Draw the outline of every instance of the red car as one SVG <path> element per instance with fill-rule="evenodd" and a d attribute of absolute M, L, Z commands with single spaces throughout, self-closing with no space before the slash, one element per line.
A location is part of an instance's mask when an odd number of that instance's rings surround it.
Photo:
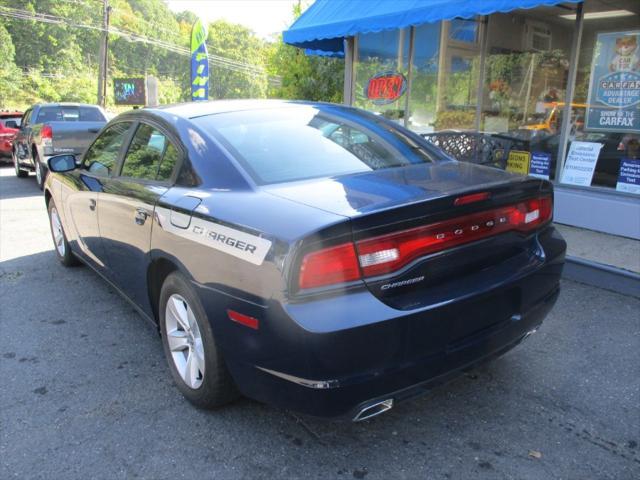
<path fill-rule="evenodd" d="M 18 131 L 20 126 L 23 113 L 16 111 L 11 112 L 9 111 L 0 111 L 0 157 L 11 157 L 12 151 L 12 142 Z"/>

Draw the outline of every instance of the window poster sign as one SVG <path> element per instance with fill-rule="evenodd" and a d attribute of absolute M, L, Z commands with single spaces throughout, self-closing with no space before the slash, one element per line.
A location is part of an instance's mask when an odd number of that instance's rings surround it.
<path fill-rule="evenodd" d="M 616 186 L 616 190 L 631 193 L 640 194 L 640 159 L 621 159 L 619 173 Z"/>
<path fill-rule="evenodd" d="M 367 99 L 371 100 L 375 105 L 383 105 L 392 103 L 400 98 L 404 93 L 406 89 L 407 83 L 406 77 L 402 74 L 398 72 L 383 72 L 375 75 L 368 80 L 364 93 Z"/>
<path fill-rule="evenodd" d="M 507 159 L 507 163 L 506 170 L 515 173 L 526 175 L 529 173 L 530 153 L 526 151 L 519 151 L 514 150 L 510 151 Z"/>
<path fill-rule="evenodd" d="M 627 31 L 624 32 L 598 33 L 594 51 L 588 96 L 588 106 L 585 130 L 619 132 L 640 132 L 640 31 Z"/>
<path fill-rule="evenodd" d="M 549 153 L 539 152 L 533 152 L 531 158 L 530 166 L 529 175 L 539 178 L 546 179 L 548 180 L 550 175 L 551 160 L 551 156 Z"/>
<path fill-rule="evenodd" d="M 567 184 L 585 186 L 590 186 L 602 144 L 593 142 L 588 142 L 572 141 L 564 166 L 561 182 Z"/>

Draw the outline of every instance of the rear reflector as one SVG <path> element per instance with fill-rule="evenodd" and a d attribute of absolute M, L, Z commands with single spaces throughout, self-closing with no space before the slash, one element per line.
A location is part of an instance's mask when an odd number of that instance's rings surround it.
<path fill-rule="evenodd" d="M 228 318 L 233 321 L 248 327 L 256 330 L 259 329 L 259 322 L 256 318 L 242 314 L 236 311 L 232 310 L 227 310 Z"/>
<path fill-rule="evenodd" d="M 509 231 L 531 232 L 551 220 L 553 207 L 551 197 L 540 197 L 515 204 L 475 213 L 440 222 L 359 241 L 355 244 L 347 243 L 309 253 L 302 260 L 299 277 L 299 288 L 305 289 L 337 284 L 390 273 L 399 270 L 417 258 Z M 488 198 L 489 192 L 457 198 L 464 204 Z M 472 200 L 464 200 L 475 195 L 479 195 Z"/>

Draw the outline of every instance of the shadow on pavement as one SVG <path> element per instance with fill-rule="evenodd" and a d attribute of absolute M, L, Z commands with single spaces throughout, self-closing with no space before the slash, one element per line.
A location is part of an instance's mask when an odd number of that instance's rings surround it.
<path fill-rule="evenodd" d="M 0 165 L 0 200 L 34 196 L 41 196 L 42 192 L 38 187 L 34 175 L 32 174 L 25 178 L 19 178 L 15 176 L 13 166 Z"/>

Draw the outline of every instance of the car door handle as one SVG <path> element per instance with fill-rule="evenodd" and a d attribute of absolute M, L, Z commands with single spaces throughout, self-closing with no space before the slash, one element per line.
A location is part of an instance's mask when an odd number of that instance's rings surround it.
<path fill-rule="evenodd" d="M 90 199 L 89 202 L 89 207 L 91 211 L 95 211 L 96 207 L 96 200 L 94 199 Z"/>
<path fill-rule="evenodd" d="M 135 223 L 139 225 L 143 225 L 146 221 L 147 218 L 150 214 L 150 212 L 143 208 L 137 208 L 136 211 L 135 219 Z"/>
<path fill-rule="evenodd" d="M 87 131 L 91 133 L 98 133 L 100 130 L 100 128 L 89 128 Z"/>

